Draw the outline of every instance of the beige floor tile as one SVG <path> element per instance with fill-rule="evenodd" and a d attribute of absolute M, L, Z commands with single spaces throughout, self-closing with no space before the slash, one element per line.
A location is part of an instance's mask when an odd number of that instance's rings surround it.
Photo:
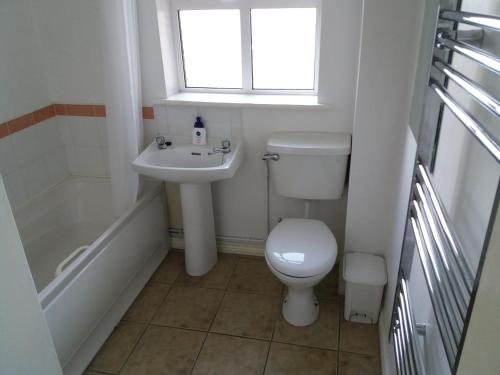
<path fill-rule="evenodd" d="M 269 343 L 264 341 L 209 333 L 198 358 L 192 374 L 197 375 L 224 375 L 243 374 L 247 375 L 256 374 L 262 374 L 265 365 Z"/>
<path fill-rule="evenodd" d="M 224 293 L 223 291 L 212 289 L 189 287 L 181 287 L 173 286 L 152 320 L 153 324 L 202 330 L 208 330 L 216 314 Z"/>
<path fill-rule="evenodd" d="M 163 375 L 189 374 L 205 338 L 206 333 L 166 327 L 149 326 L 126 363 L 120 375 L 144 375 L 148 374 Z"/>
<path fill-rule="evenodd" d="M 202 276 L 191 276 L 187 274 L 185 270 L 180 273 L 175 282 L 175 285 L 184 286 L 193 286 L 210 288 L 221 289 L 225 289 L 236 265 L 238 261 L 238 256 L 227 254 L 218 254 L 218 259 L 217 263 L 210 272 Z"/>
<path fill-rule="evenodd" d="M 265 339 L 271 339 L 274 324 L 279 314 L 280 302 L 280 297 L 256 294 L 248 294 L 227 292 L 224 298 L 221 306 L 212 325 L 211 331 L 215 332 L 247 337 Z"/>
<path fill-rule="evenodd" d="M 149 322 L 156 312 L 170 289 L 170 285 L 159 283 L 149 283 L 144 288 L 126 313 L 123 318 L 125 320 L 141 322 Z"/>
<path fill-rule="evenodd" d="M 266 375 L 291 375 L 295 374 L 300 375 L 306 374 L 310 375 L 337 374 L 337 353 L 336 351 L 304 347 L 294 345 L 277 343 L 273 342 L 270 350 L 265 372 Z"/>
<path fill-rule="evenodd" d="M 320 301 L 325 301 L 332 300 L 337 301 L 339 296 L 338 295 L 338 280 L 339 276 L 338 271 L 338 264 L 333 269 L 315 288 L 315 293 Z"/>
<path fill-rule="evenodd" d="M 339 307 L 337 303 L 329 302 L 320 302 L 320 313 L 318 319 L 312 324 L 305 327 L 298 327 L 288 324 L 281 315 L 276 325 L 273 341 L 285 343 L 296 344 L 320 348 L 332 349 L 334 350 L 338 349 L 339 323 Z"/>
<path fill-rule="evenodd" d="M 119 372 L 146 327 L 145 325 L 133 322 L 120 322 L 111 335 L 89 365 L 88 369 L 98 371 L 115 374 Z"/>
<path fill-rule="evenodd" d="M 234 271 L 228 286 L 228 290 L 232 291 L 258 293 L 280 296 L 283 289 L 283 284 L 272 274 L 263 258 L 259 258 L 241 257 Z"/>
<path fill-rule="evenodd" d="M 381 375 L 381 369 L 380 362 L 378 356 L 372 355 L 366 355 L 353 353 L 341 352 L 340 354 L 340 358 L 339 375 Z"/>
<path fill-rule="evenodd" d="M 170 251 L 164 260 L 157 269 L 150 280 L 153 282 L 166 283 L 170 284 L 174 282 L 177 277 L 184 268 L 184 253 L 179 251 L 174 251 L 170 250 Z"/>
<path fill-rule="evenodd" d="M 362 354 L 367 354 L 378 355 L 379 349 L 378 326 L 376 325 L 358 323 L 346 321 L 342 316 L 340 327 L 340 350 L 345 351 Z"/>

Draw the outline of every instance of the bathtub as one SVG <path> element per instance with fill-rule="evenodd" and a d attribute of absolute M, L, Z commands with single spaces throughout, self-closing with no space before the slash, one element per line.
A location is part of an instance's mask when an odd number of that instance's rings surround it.
<path fill-rule="evenodd" d="M 42 308 L 49 326 L 64 374 L 81 374 L 167 253 L 167 226 L 164 210 L 164 198 L 160 184 L 151 184 L 129 210 L 119 218 L 113 217 L 111 203 L 111 186 L 110 179 L 80 177 L 68 179 L 36 197 L 25 205 L 15 210 L 14 214 Z"/>

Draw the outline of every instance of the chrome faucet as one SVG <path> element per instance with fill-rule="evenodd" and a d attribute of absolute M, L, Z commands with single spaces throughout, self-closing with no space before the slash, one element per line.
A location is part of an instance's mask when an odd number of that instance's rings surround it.
<path fill-rule="evenodd" d="M 173 144 L 172 143 L 172 142 L 165 137 L 163 136 L 156 136 L 155 140 L 157 145 L 159 149 L 165 149 Z"/>
<path fill-rule="evenodd" d="M 221 147 L 214 147 L 213 150 L 214 153 L 224 153 L 222 154 L 230 153 L 231 151 L 231 145 L 230 140 L 223 140 L 221 143 Z"/>

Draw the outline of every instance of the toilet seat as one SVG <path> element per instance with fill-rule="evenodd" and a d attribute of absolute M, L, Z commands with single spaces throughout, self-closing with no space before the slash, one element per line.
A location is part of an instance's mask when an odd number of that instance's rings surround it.
<path fill-rule="evenodd" d="M 329 272 L 334 265 L 337 254 L 337 244 L 334 235 L 330 230 L 322 221 L 307 219 L 283 219 L 271 232 L 266 243 L 266 258 L 270 265 L 277 271 L 289 277 L 303 278 L 315 276 Z"/>

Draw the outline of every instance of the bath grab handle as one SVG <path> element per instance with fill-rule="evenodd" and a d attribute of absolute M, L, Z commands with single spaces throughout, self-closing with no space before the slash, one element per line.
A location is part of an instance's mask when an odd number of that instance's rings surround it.
<path fill-rule="evenodd" d="M 66 266 L 67 265 L 72 262 L 74 258 L 75 258 L 79 255 L 89 247 L 90 246 L 86 245 L 80 247 L 75 250 L 67 257 L 62 261 L 59 264 L 56 269 L 55 274 L 56 278 L 60 273 L 62 273 Z"/>
<path fill-rule="evenodd" d="M 267 153 L 262 156 L 262 160 L 266 161 L 269 160 L 276 161 L 280 160 L 280 155 L 276 153 Z"/>

